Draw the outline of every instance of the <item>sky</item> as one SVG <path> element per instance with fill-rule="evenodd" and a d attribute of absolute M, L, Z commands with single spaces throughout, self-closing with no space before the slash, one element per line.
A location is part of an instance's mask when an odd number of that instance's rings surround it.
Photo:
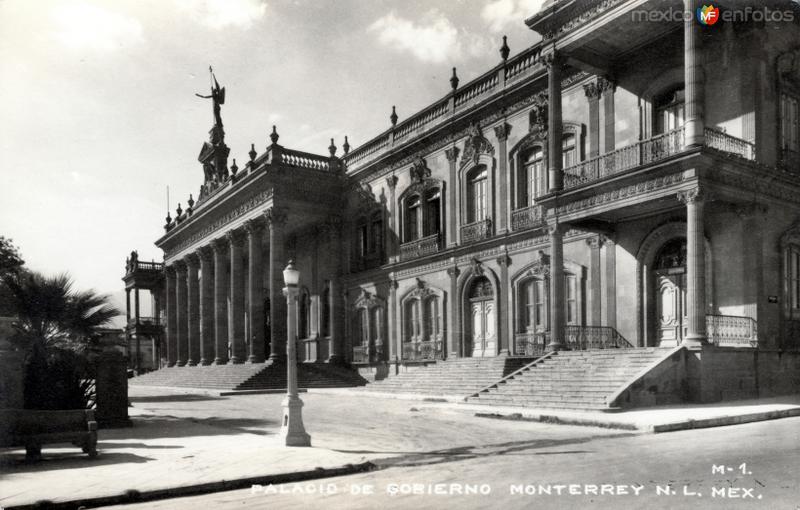
<path fill-rule="evenodd" d="M 47 274 L 69 272 L 78 288 L 109 294 L 124 311 L 123 273 L 126 255 L 136 248 L 141 260 L 164 260 L 154 241 L 162 235 L 169 186 L 171 216 L 179 201 L 184 208 L 190 192 L 196 197 L 204 174 L 196 158 L 213 122 L 211 102 L 195 97 L 195 93 L 209 94 L 209 64 L 227 93 L 222 115 L 231 155 L 242 167 L 252 142 L 260 154 L 267 147 L 272 124 L 276 125 L 282 146 L 326 155 L 332 137 L 340 148 L 345 134 L 354 148 L 388 128 L 392 104 L 401 120 L 447 94 L 452 67 L 457 66 L 462 85 L 497 64 L 503 35 L 507 35 L 512 56 L 536 42 L 537 36 L 524 25 L 524 19 L 538 11 L 543 0 L 0 0 L 0 157 L 0 235 L 12 238 L 30 269 Z"/>

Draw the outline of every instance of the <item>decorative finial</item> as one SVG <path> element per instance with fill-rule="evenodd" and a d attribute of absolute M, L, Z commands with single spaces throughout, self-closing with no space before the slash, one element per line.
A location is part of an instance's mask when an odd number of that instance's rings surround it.
<path fill-rule="evenodd" d="M 235 158 L 234 158 L 231 166 L 230 169 L 233 176 L 237 176 L 236 175 L 238 171 L 238 166 L 237 166 Z"/>
<path fill-rule="evenodd" d="M 350 146 L 347 135 L 345 135 L 345 137 L 344 142 L 342 148 L 343 146 L 344 153 L 345 155 L 349 153 L 350 147 Z"/>
<path fill-rule="evenodd" d="M 275 125 L 273 125 L 272 129 L 272 133 L 270 134 L 270 138 L 273 145 L 276 145 L 278 141 L 279 137 Z"/>
<path fill-rule="evenodd" d="M 189 198 L 187 202 L 190 210 L 192 209 L 195 202 L 191 193 L 190 194 Z"/>
<path fill-rule="evenodd" d="M 165 228 L 168 228 L 172 221 L 169 210 L 165 219 L 166 223 L 165 224 Z"/>
<path fill-rule="evenodd" d="M 180 217 L 183 211 L 179 202 L 176 211 L 176 219 Z"/>
<path fill-rule="evenodd" d="M 335 156 L 337 149 L 337 148 L 334 143 L 334 139 L 332 137 L 331 139 L 331 143 L 329 147 L 328 147 L 331 157 L 335 157 Z"/>
<path fill-rule="evenodd" d="M 254 144 L 251 143 L 251 149 L 249 152 L 250 161 L 254 161 L 257 155 L 257 153 L 254 147 Z"/>
<path fill-rule="evenodd" d="M 451 86 L 453 91 L 454 91 L 458 88 L 459 80 L 458 75 L 457 77 L 456 67 L 453 67 L 453 73 L 451 78 L 450 79 Z"/>
<path fill-rule="evenodd" d="M 390 120 L 393 127 L 396 126 L 397 121 L 398 117 L 396 113 L 396 109 L 394 105 L 392 107 L 392 112 L 390 116 Z"/>
<path fill-rule="evenodd" d="M 507 44 L 507 37 L 505 34 L 503 37 L 503 43 L 500 49 L 500 53 L 503 61 L 507 61 L 510 51 L 510 49 Z"/>

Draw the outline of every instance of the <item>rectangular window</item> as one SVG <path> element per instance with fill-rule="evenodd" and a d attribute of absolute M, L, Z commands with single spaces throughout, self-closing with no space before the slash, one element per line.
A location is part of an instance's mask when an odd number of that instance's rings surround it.
<path fill-rule="evenodd" d="M 578 320 L 577 295 L 577 279 L 575 275 L 566 274 L 565 277 L 565 286 L 566 324 L 576 324 Z"/>
<path fill-rule="evenodd" d="M 782 148 L 785 151 L 789 151 L 800 152 L 800 102 L 795 98 L 786 94 L 782 94 L 781 99 L 781 126 Z"/>
<path fill-rule="evenodd" d="M 427 340 L 434 341 L 439 334 L 440 320 L 438 312 L 438 302 L 436 297 L 428 299 L 427 304 L 427 316 L 428 320 L 427 335 Z"/>
<path fill-rule="evenodd" d="M 535 283 L 534 294 L 535 316 L 535 326 L 538 332 L 545 329 L 546 319 L 545 291 L 544 280 L 537 280 Z"/>
<path fill-rule="evenodd" d="M 789 281 L 790 303 L 791 309 L 800 309 L 800 249 L 793 247 L 789 251 L 789 259 L 788 263 L 789 273 Z"/>
<path fill-rule="evenodd" d="M 370 253 L 382 253 L 383 236 L 383 232 L 382 221 L 374 221 L 372 224 L 372 235 L 371 240 Z"/>
<path fill-rule="evenodd" d="M 359 255 L 362 259 L 367 254 L 368 250 L 367 226 L 363 225 L 358 228 L 358 243 Z"/>

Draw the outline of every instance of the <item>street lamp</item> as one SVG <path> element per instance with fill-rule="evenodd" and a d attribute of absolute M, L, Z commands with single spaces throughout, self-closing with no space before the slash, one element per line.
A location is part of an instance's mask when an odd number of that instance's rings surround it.
<path fill-rule="evenodd" d="M 282 291 L 287 298 L 288 315 L 287 320 L 287 394 L 282 403 L 283 411 L 283 416 L 280 434 L 284 441 L 285 446 L 311 446 L 310 437 L 305 431 L 302 419 L 302 410 L 303 404 L 298 395 L 296 356 L 296 341 L 297 307 L 299 273 L 290 260 L 283 273 L 285 287 Z"/>

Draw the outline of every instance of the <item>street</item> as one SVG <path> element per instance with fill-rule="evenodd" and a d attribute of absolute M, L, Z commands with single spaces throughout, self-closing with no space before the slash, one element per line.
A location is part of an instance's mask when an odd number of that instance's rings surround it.
<path fill-rule="evenodd" d="M 800 417 L 734 426 L 659 434 L 637 434 L 625 431 L 587 427 L 562 426 L 474 417 L 470 413 L 416 402 L 356 396 L 345 401 L 343 395 L 307 394 L 304 417 L 315 447 L 369 454 L 378 467 L 374 472 L 302 483 L 263 487 L 117 507 L 122 508 L 310 508 L 482 508 L 502 505 L 509 508 L 580 508 L 588 505 L 604 508 L 799 508 L 800 492 L 796 486 L 800 437 Z M 134 406 L 152 412 L 233 426 L 252 427 L 279 404 L 280 395 L 255 395 L 199 402 L 169 401 L 169 397 L 133 397 Z"/>

